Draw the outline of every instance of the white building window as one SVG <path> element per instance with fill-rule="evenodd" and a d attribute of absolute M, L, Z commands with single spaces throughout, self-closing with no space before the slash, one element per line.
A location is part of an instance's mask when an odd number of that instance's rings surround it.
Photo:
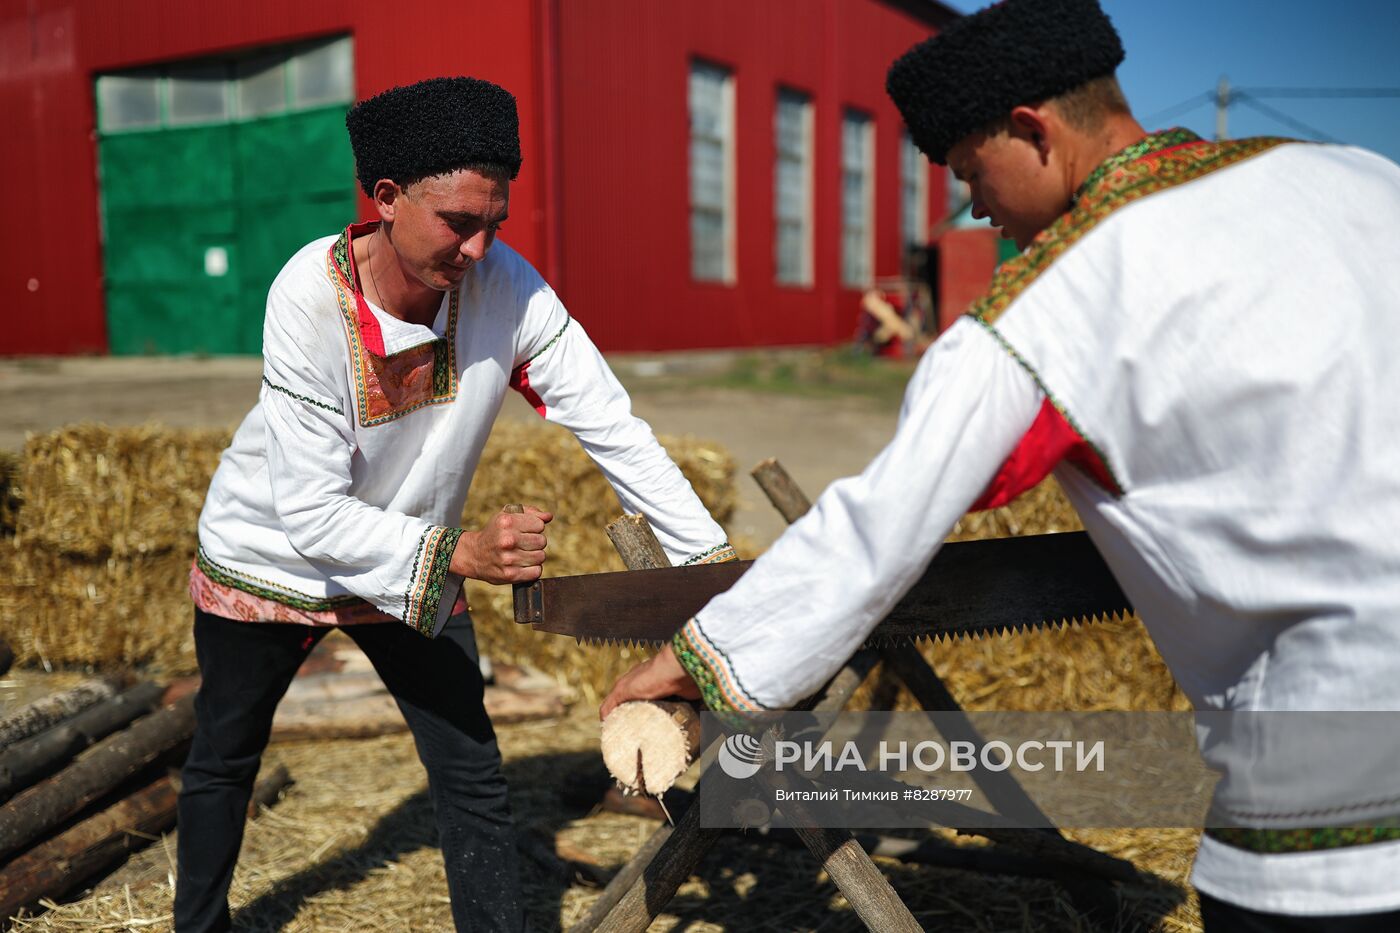
<path fill-rule="evenodd" d="M 163 78 L 158 70 L 134 70 L 125 73 L 100 76 L 97 80 L 97 92 L 99 127 L 103 132 L 158 127 L 161 122 L 161 89 Z"/>
<path fill-rule="evenodd" d="M 169 92 L 167 120 L 170 125 L 226 122 L 229 116 L 228 69 L 221 61 L 171 66 L 168 79 Z"/>
<path fill-rule="evenodd" d="M 691 66 L 689 80 L 690 148 L 689 167 L 692 277 L 697 281 L 734 282 L 734 210 L 733 79 L 731 71 L 696 60 Z"/>
<path fill-rule="evenodd" d="M 806 286 L 812 284 L 812 138 L 813 110 L 810 97 L 799 92 L 779 89 L 775 112 L 775 244 L 776 280 L 779 284 Z"/>
<path fill-rule="evenodd" d="M 292 105 L 298 109 L 352 101 L 354 97 L 353 76 L 353 49 L 351 36 L 345 36 L 323 41 L 301 49 L 289 60 L 292 71 Z"/>
<path fill-rule="evenodd" d="M 175 63 L 155 68 L 138 69 L 98 76 L 96 83 L 99 129 L 104 133 L 199 124 L 217 124 L 261 118 L 301 110 L 348 104 L 354 100 L 352 38 L 342 36 L 217 58 Z"/>
<path fill-rule="evenodd" d="M 902 243 L 905 248 L 921 248 L 926 246 L 929 231 L 928 212 L 928 172 L 927 161 L 906 130 L 901 139 L 901 217 Z"/>
<path fill-rule="evenodd" d="M 253 118 L 285 112 L 287 108 L 287 59 L 285 55 L 276 53 L 244 59 L 235 64 L 235 79 L 237 83 L 238 115 L 242 118 Z"/>
<path fill-rule="evenodd" d="M 853 110 L 846 110 L 842 123 L 842 285 L 853 288 L 865 288 L 873 282 L 873 241 L 874 145 L 873 122 L 869 115 Z"/>

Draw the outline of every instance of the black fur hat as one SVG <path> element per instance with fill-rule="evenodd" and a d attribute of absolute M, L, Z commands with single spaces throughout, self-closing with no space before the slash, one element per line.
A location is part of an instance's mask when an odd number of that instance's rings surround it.
<path fill-rule="evenodd" d="M 474 164 L 500 165 L 514 180 L 522 163 L 515 96 L 492 82 L 468 77 L 441 77 L 387 90 L 352 106 L 345 118 L 355 159 L 357 179 L 368 196 L 379 179 L 388 178 L 402 185 Z"/>
<path fill-rule="evenodd" d="M 935 162 L 945 164 L 948 150 L 965 136 L 1008 114 L 1013 107 L 1057 96 L 1091 80 L 1111 74 L 1124 59 L 1124 51 L 1117 32 L 1095 0 L 1007 0 L 955 21 L 944 32 L 913 47 L 892 65 L 887 76 L 886 89 L 901 112 L 917 145 Z"/>

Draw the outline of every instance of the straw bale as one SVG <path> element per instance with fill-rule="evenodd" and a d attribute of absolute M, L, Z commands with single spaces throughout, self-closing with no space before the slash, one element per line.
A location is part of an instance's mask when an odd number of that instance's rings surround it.
<path fill-rule="evenodd" d="M 80 424 L 27 439 L 18 476 L 25 502 L 18 516 L 17 533 L 31 546 L 67 556 L 90 559 L 192 551 L 196 521 L 211 476 L 232 435 L 229 431 L 185 430 L 155 426 L 116 428 L 93 424 Z"/>
<path fill-rule="evenodd" d="M 143 666 L 152 672 L 185 673 L 195 670 L 191 623 L 192 610 L 187 591 L 191 553 L 138 554 L 123 558 L 78 559 L 18 544 L 20 539 L 0 540 L 0 618 L 7 620 L 7 634 L 20 665 L 67 666 L 110 669 Z"/>
<path fill-rule="evenodd" d="M 19 455 L 6 451 L 0 451 L 0 538 L 13 536 L 19 503 L 19 486 L 17 480 L 20 464 Z"/>
<path fill-rule="evenodd" d="M 143 666 L 172 674 L 195 670 L 186 579 L 196 546 L 196 523 L 207 487 L 230 432 L 152 427 L 126 428 L 80 425 L 29 438 L 18 468 L 23 499 L 13 538 L 0 537 L 0 610 L 19 665 Z M 480 527 L 500 506 L 519 500 L 553 509 L 549 572 L 555 575 L 622 569 L 604 527 L 622 511 L 614 493 L 569 433 L 544 422 L 517 423 L 500 421 L 485 449 L 463 518 L 465 527 Z M 510 618 L 510 587 L 472 586 L 485 648 L 501 661 L 529 663 L 553 673 L 562 684 L 574 680 L 573 642 L 517 630 Z M 718 444 L 686 437 L 661 439 L 717 519 L 726 522 L 735 509 L 732 457 Z M 604 683 L 642 656 L 634 651 L 588 649 L 600 671 L 589 676 L 589 683 Z"/>
<path fill-rule="evenodd" d="M 517 502 L 536 505 L 556 512 L 548 530 L 550 555 L 545 571 L 549 577 L 625 569 L 604 529 L 622 511 L 615 494 L 569 433 L 551 424 L 500 422 L 494 430 L 477 471 L 464 518 L 465 527 L 478 528 L 506 503 Z M 616 677 L 652 653 L 649 648 L 582 646 L 567 638 L 539 633 L 514 623 L 510 587 L 493 587 L 473 582 L 467 588 L 482 649 L 494 659 L 530 665 L 555 676 L 563 685 L 578 689 L 589 703 L 597 703 Z M 661 437 L 661 441 L 711 513 L 722 524 L 729 521 L 737 504 L 733 459 L 722 445 L 689 437 Z"/>

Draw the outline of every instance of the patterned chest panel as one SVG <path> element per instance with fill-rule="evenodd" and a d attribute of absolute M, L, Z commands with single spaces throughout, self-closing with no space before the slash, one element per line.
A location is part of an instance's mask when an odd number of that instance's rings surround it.
<path fill-rule="evenodd" d="M 381 355 L 374 352 L 366 339 L 364 324 L 374 325 L 372 315 L 354 284 L 355 278 L 350 243 L 351 235 L 360 229 L 354 226 L 342 234 L 328 252 L 327 271 L 336 293 L 348 342 L 359 423 L 363 427 L 379 426 L 423 407 L 453 401 L 457 395 L 456 336 L 461 293 L 456 288 L 450 293 L 445 337 L 392 355 Z"/>

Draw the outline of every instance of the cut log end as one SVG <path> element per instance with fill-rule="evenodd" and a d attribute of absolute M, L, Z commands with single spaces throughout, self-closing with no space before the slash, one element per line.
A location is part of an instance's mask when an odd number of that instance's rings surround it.
<path fill-rule="evenodd" d="M 701 720 L 694 707 L 688 703 L 667 701 L 627 702 L 616 708 L 602 724 L 601 743 L 604 762 L 610 774 L 627 793 L 659 795 L 671 788 L 695 758 L 701 743 Z"/>

